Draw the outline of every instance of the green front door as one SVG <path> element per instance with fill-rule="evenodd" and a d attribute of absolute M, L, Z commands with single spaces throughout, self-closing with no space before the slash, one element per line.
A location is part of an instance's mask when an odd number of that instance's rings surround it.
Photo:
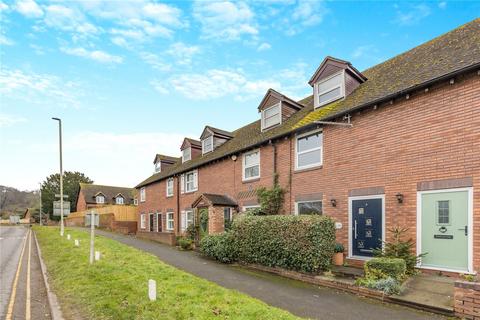
<path fill-rule="evenodd" d="M 422 260 L 421 266 L 429 267 L 462 271 L 468 271 L 468 196 L 468 191 L 454 191 L 451 192 L 425 193 L 421 195 L 421 253 L 428 253 Z"/>

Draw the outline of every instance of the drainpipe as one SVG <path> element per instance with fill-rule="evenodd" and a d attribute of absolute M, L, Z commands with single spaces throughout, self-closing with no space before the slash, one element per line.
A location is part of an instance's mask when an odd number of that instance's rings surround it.
<path fill-rule="evenodd" d="M 177 216 L 176 225 L 176 230 L 177 230 L 176 234 L 177 236 L 180 232 L 180 218 L 181 220 L 180 213 L 180 180 L 178 174 L 176 177 L 177 183 L 176 202 L 176 218 Z"/>
<path fill-rule="evenodd" d="M 290 137 L 289 140 L 289 210 L 291 214 L 292 212 L 292 139 L 295 137 Z"/>
<path fill-rule="evenodd" d="M 275 182 L 279 182 L 278 181 L 277 173 L 278 175 L 277 168 L 277 148 L 275 143 L 272 143 L 273 151 L 273 172 L 274 176 L 273 185 L 275 185 Z"/>

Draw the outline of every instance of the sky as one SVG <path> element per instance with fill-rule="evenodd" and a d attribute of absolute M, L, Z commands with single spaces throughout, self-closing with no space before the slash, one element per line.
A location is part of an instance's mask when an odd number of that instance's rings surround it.
<path fill-rule="evenodd" d="M 60 117 L 63 122 L 63 156 L 64 170 L 83 172 L 98 184 L 134 186 L 153 173 L 153 160 L 156 153 L 180 156 L 180 146 L 184 137 L 199 138 L 205 124 L 231 131 L 260 118 L 256 107 L 269 87 L 298 100 L 312 93 L 308 83 L 309 78 L 327 55 L 350 61 L 358 70 L 364 70 L 474 19 L 480 15 L 480 2 L 439 1 L 417 2 L 377 2 L 274 0 L 229 2 L 225 1 L 74 1 L 0 0 L 0 184 L 33 191 L 49 175 L 59 171 L 58 126 L 50 117 Z"/>

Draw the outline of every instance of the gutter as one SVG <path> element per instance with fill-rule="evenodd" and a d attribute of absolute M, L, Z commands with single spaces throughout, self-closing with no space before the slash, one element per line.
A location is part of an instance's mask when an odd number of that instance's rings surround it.
<path fill-rule="evenodd" d="M 405 94 L 424 88 L 467 72 L 472 71 L 480 67 L 480 62 L 467 67 L 445 74 L 441 76 L 413 86 L 383 97 L 335 114 L 322 119 L 322 121 L 327 121 L 332 120 L 343 115 L 358 111 L 367 107 L 394 99 Z M 215 161 L 230 157 L 232 155 L 256 148 L 270 141 L 294 134 L 300 131 L 305 131 L 313 127 L 319 127 L 319 123 L 312 122 L 311 123 L 284 133 L 273 136 L 269 138 L 230 153 L 224 155 L 218 158 L 212 159 L 206 162 L 185 170 L 186 171 L 180 171 L 171 175 L 148 183 L 143 185 L 141 184 L 137 185 L 136 188 L 144 187 L 175 175 L 190 171 Z"/>

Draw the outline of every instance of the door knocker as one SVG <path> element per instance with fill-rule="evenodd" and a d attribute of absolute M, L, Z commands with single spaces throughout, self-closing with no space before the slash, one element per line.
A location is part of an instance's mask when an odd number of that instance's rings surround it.
<path fill-rule="evenodd" d="M 444 233 L 448 230 L 447 229 L 445 226 L 443 226 L 439 228 L 439 232 Z"/>

